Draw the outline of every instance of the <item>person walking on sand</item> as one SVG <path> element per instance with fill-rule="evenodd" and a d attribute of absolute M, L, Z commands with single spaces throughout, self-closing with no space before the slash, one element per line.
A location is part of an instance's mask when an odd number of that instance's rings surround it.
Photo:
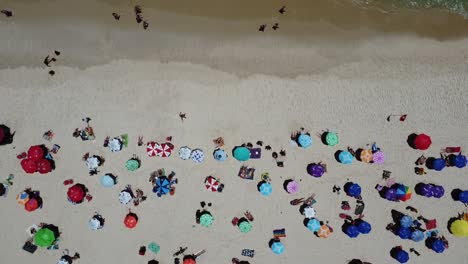
<path fill-rule="evenodd" d="M 179 115 L 180 118 L 183 123 L 184 119 L 188 118 L 186 117 L 186 113 L 184 113 L 180 112 Z"/>

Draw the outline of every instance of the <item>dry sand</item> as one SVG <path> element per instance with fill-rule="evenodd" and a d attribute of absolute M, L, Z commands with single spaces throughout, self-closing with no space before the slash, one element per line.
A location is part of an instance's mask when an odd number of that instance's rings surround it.
<path fill-rule="evenodd" d="M 448 194 L 439 200 L 415 196 L 407 203 L 392 203 L 379 198 L 373 186 L 380 181 L 382 170 L 390 170 L 397 180 L 412 186 L 421 181 L 442 184 L 448 193 L 454 188 L 468 189 L 466 171 L 451 168 L 421 176 L 414 175 L 413 162 L 422 153 L 408 148 L 406 137 L 415 131 L 432 135 L 433 145 L 425 154 L 436 157 L 442 147 L 459 145 L 467 149 L 468 83 L 468 42 L 461 34 L 454 40 L 439 41 L 406 33 L 381 34 L 370 29 L 344 30 L 328 25 L 335 34 L 315 36 L 246 33 L 245 29 L 259 24 L 262 19 L 237 21 L 185 16 L 160 11 L 157 22 L 151 16 L 149 32 L 134 24 L 129 17 L 115 22 L 102 4 L 90 9 L 89 18 L 107 14 L 106 23 L 76 18 L 85 9 L 76 7 L 76 13 L 56 12 L 60 7 L 37 10 L 18 5 L 14 19 L 1 21 L 0 60 L 1 121 L 17 131 L 14 145 L 0 147 L 2 175 L 15 174 L 14 184 L 7 199 L 1 199 L 2 217 L 0 254 L 4 263 L 54 263 L 60 256 L 60 251 L 39 250 L 33 255 L 20 250 L 27 236 L 24 230 L 32 224 L 44 221 L 58 225 L 63 233 L 59 247 L 79 251 L 82 257 L 77 263 L 145 263 L 153 255 L 148 251 L 145 257 L 138 256 L 138 247 L 153 241 L 161 245 L 161 252 L 155 257 L 162 263 L 173 263 L 171 256 L 179 246 L 189 246 L 189 252 L 207 249 L 198 263 L 230 263 L 231 257 L 239 257 L 243 248 L 256 249 L 252 263 L 342 263 L 355 257 L 375 263 L 393 263 L 388 251 L 394 246 L 414 247 L 422 253 L 421 257 L 412 256 L 411 263 L 460 263 L 468 258 L 466 239 L 454 238 L 445 227 L 447 220 L 463 209 L 463 205 L 452 201 Z M 416 206 L 427 218 L 438 218 L 441 233 L 449 239 L 451 249 L 439 255 L 414 242 L 401 240 L 385 230 L 386 223 L 391 222 L 390 209 L 402 209 L 408 205 Z M 242 164 L 231 157 L 225 163 L 218 163 L 210 155 L 214 148 L 211 140 L 219 136 L 225 137 L 227 151 L 241 143 L 262 140 L 277 151 L 283 148 L 288 152 L 284 168 L 276 167 L 270 153 L 263 151 L 263 159 L 245 162 L 258 170 L 255 181 L 242 180 L 235 175 Z M 373 226 L 372 234 L 350 239 L 340 231 L 339 206 L 345 195 L 338 196 L 331 192 L 333 184 L 343 185 L 348 179 L 361 184 L 366 205 L 365 217 Z M 58 169 L 47 175 L 25 175 L 15 156 L 35 144 L 51 144 L 42 139 L 42 133 L 50 129 L 56 133 L 53 142 L 63 147 L 55 158 Z M 146 157 L 145 148 L 136 146 L 137 135 L 161 141 L 167 136 L 173 136 L 176 149 L 184 145 L 203 149 L 208 156 L 202 164 L 179 160 L 176 154 L 166 159 Z M 335 231 L 328 239 L 318 239 L 302 225 L 303 216 L 288 201 L 312 193 L 317 193 L 316 213 L 320 220 L 329 220 Z M 338 164 L 333 157 L 334 152 L 347 146 L 362 147 L 375 141 L 385 152 L 389 160 L 382 166 L 357 163 L 347 166 Z M 118 193 L 127 183 L 144 190 L 149 199 L 133 210 L 141 217 L 135 230 L 126 229 L 121 222 L 129 207 L 118 203 Z M 290 145 L 289 134 L 302 126 L 314 134 L 328 128 L 340 134 L 340 144 L 335 147 L 323 146 L 315 136 L 312 148 L 302 149 Z M 159 198 L 152 195 L 148 179 L 150 172 L 159 168 L 176 171 L 179 182 L 175 196 Z M 100 173 L 110 172 L 119 176 L 119 184 L 111 189 L 101 188 L 98 176 L 90 177 L 81 156 L 86 152 L 105 156 L 106 162 Z M 63 180 L 70 178 L 87 185 L 94 197 L 92 202 L 74 206 L 67 201 Z M 15 195 L 26 187 L 40 190 L 45 201 L 43 210 L 29 213 L 15 203 Z M 200 201 L 211 202 L 215 223 L 208 229 L 195 225 L 194 216 Z M 98 137 L 94 142 L 84 142 L 71 136 L 74 129 L 83 125 L 80 119 L 89 115 Z M 104 137 L 130 133 L 130 147 L 117 154 L 102 147 Z M 256 218 L 252 232 L 244 236 L 229 221 L 249 209 Z M 285 252 L 281 257 L 271 253 L 267 244 L 276 228 L 286 228 Z M 275 188 L 271 197 L 263 197 L 256 190 L 259 175 L 267 170 L 270 174 Z M 319 180 L 306 175 L 306 164 L 322 160 L 327 163 L 329 172 Z M 217 175 L 226 186 L 222 194 L 208 192 L 203 186 L 204 176 Z M 41 60 L 55 49 L 62 50 L 53 78 L 49 76 Z M 88 230 L 87 221 L 96 210 L 107 219 L 104 229 L 96 232 Z M 282 188 L 282 182 L 290 178 L 302 181 L 299 195 L 288 195 Z M 132 173 L 126 171 L 124 164 L 134 153 L 142 158 L 142 168 Z M 385 117 L 393 113 L 408 113 L 407 122 L 386 122 Z M 47 14 L 57 13 L 55 17 L 33 19 L 20 12 Z M 182 123 L 177 115 L 182 110 L 189 117 Z M 324 26 L 318 22 L 307 25 L 310 30 Z"/>

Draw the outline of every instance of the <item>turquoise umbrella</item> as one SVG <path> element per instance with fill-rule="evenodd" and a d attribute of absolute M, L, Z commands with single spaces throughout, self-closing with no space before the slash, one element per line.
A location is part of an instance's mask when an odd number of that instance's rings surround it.
<path fill-rule="evenodd" d="M 341 151 L 338 157 L 339 161 L 344 164 L 351 164 L 353 160 L 354 157 L 353 156 L 349 151 Z"/>
<path fill-rule="evenodd" d="M 338 136 L 336 133 L 332 132 L 327 132 L 326 137 L 325 135 L 325 140 L 327 144 L 327 145 L 332 146 L 333 146 L 337 145 L 339 141 Z"/>
<path fill-rule="evenodd" d="M 260 185 L 259 190 L 262 195 L 267 196 L 271 195 L 272 191 L 272 185 L 270 183 L 266 182 L 265 182 Z"/>
<path fill-rule="evenodd" d="M 319 231 L 321 226 L 320 221 L 315 218 L 312 218 L 308 221 L 307 226 L 307 227 L 310 231 L 315 232 Z"/>
<path fill-rule="evenodd" d="M 312 145 L 312 139 L 310 135 L 304 134 L 300 134 L 297 140 L 297 141 L 300 147 L 307 148 Z"/>
<path fill-rule="evenodd" d="M 106 174 L 101 177 L 100 182 L 102 186 L 108 188 L 114 186 L 116 183 L 115 179 L 111 176 L 107 174 Z"/>
<path fill-rule="evenodd" d="M 284 251 L 284 245 L 280 242 L 274 242 L 271 246 L 271 248 L 272 252 L 278 255 L 281 255 Z"/>
<path fill-rule="evenodd" d="M 250 159 L 250 152 L 248 148 L 244 147 L 235 147 L 233 151 L 233 157 L 239 161 L 246 161 Z"/>

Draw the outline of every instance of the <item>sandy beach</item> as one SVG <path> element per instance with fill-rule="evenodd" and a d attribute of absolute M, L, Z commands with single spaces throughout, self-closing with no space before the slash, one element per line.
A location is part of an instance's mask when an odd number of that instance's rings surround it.
<path fill-rule="evenodd" d="M 448 193 L 456 187 L 467 191 L 466 169 L 447 168 L 440 172 L 429 171 L 423 176 L 414 174 L 414 161 L 421 155 L 438 156 L 441 149 L 451 145 L 467 149 L 468 83 L 468 21 L 459 16 L 431 11 L 418 15 L 419 21 L 433 21 L 435 26 L 422 26 L 404 12 L 395 17 L 358 9 L 353 14 L 362 14 L 359 23 L 349 23 L 351 15 L 338 16 L 342 2 L 322 3 L 324 12 L 309 9 L 300 1 L 291 2 L 291 12 L 282 16 L 276 12 L 280 0 L 268 5 L 271 15 L 263 9 L 257 13 L 239 7 L 222 14 L 222 4 L 214 5 L 205 0 L 196 8 L 188 1 L 176 4 L 139 2 L 150 25 L 146 32 L 132 17 L 133 3 L 86 2 L 24 3 L 7 0 L 2 8 L 12 8 L 16 14 L 10 18 L 1 17 L 0 62 L 1 122 L 16 130 L 13 145 L 0 146 L 2 180 L 12 173 L 15 179 L 7 197 L 0 199 L 2 216 L 0 252 L 4 261 L 10 263 L 55 263 L 65 248 L 80 252 L 81 258 L 75 263 L 145 263 L 153 257 L 162 263 L 173 263 L 172 254 L 181 246 L 187 246 L 190 254 L 206 248 L 196 263 L 229 263 L 234 256 L 255 263 L 341 263 L 358 258 L 374 263 L 397 263 L 388 255 L 391 247 L 416 248 L 422 256 L 411 255 L 410 263 L 461 263 L 468 258 L 466 238 L 456 238 L 447 231 L 446 221 L 465 209 L 462 203 L 453 201 Z M 391 220 L 390 209 L 404 210 L 407 205 L 415 206 L 425 217 L 437 219 L 440 233 L 446 236 L 451 246 L 442 254 L 436 254 L 420 243 L 401 239 L 384 229 Z M 342 200 L 355 201 L 343 193 L 332 193 L 333 184 L 342 186 L 349 180 L 362 185 L 362 197 L 366 204 L 364 219 L 372 224 L 372 233 L 351 239 L 341 232 L 340 205 Z M 381 199 L 373 186 L 380 183 L 383 170 L 391 171 L 394 178 L 413 188 L 419 182 L 439 184 L 445 186 L 446 194 L 442 199 L 427 198 L 414 194 L 410 201 L 397 203 Z M 284 169 L 277 167 L 270 151 L 263 150 L 262 159 L 244 162 L 257 170 L 254 181 L 240 179 L 236 174 L 242 164 L 229 153 L 235 145 L 262 140 L 276 151 L 287 150 Z M 55 155 L 56 169 L 47 175 L 25 174 L 16 155 L 37 144 L 60 144 L 61 150 Z M 206 156 L 202 164 L 180 160 L 176 151 L 168 159 L 147 157 L 146 148 L 136 146 L 139 134 L 146 140 L 162 141 L 170 135 L 177 151 L 182 146 L 202 149 Z M 56 224 L 62 232 L 59 250 L 39 249 L 32 255 L 22 250 L 28 226 L 40 222 Z M 315 193 L 317 216 L 335 229 L 328 239 L 317 238 L 302 224 L 304 218 L 289 201 Z M 335 160 L 334 153 L 349 146 L 358 148 L 374 142 L 385 152 L 387 159 L 384 165 L 360 163 L 342 165 Z M 176 172 L 179 183 L 174 196 L 156 197 L 148 180 L 150 173 L 160 168 Z M 69 203 L 63 181 L 70 178 L 87 186 L 93 196 L 92 201 L 77 205 Z M 16 203 L 16 195 L 27 187 L 40 191 L 45 203 L 42 209 L 29 213 Z M 118 195 L 127 183 L 144 191 L 148 199 L 137 207 L 119 204 Z M 231 225 L 231 219 L 249 209 L 255 217 L 252 231 L 245 235 Z M 129 133 L 129 147 L 115 154 L 102 146 L 105 137 Z M 195 224 L 195 213 L 202 201 L 210 202 L 214 221 L 210 229 Z M 432 147 L 425 151 L 411 149 L 405 141 L 410 133 L 426 133 L 432 137 Z M 81 157 L 87 152 L 103 156 L 107 160 L 97 176 L 90 176 Z M 267 245 L 273 229 L 286 228 L 286 237 L 281 239 L 287 249 L 281 256 L 273 254 Z M 72 137 L 73 129 L 84 126 L 81 119 L 90 116 L 97 139 L 86 142 Z M 313 143 L 307 150 L 291 145 L 290 134 L 301 127 L 312 133 Z M 215 148 L 212 139 L 224 137 L 229 156 L 226 162 L 216 162 L 211 154 Z M 206 191 L 203 181 L 208 174 L 218 176 L 226 186 L 222 194 Z M 272 196 L 264 197 L 256 189 L 262 172 L 269 172 L 273 187 Z M 320 160 L 328 164 L 328 172 L 320 179 L 307 174 L 306 165 Z M 336 147 L 325 146 L 316 135 L 325 129 L 335 131 L 341 139 Z M 105 228 L 98 231 L 90 231 L 86 223 L 96 210 L 106 218 Z M 62 51 L 52 69 L 57 73 L 50 77 L 41 61 L 55 50 Z M 122 223 L 129 207 L 141 218 L 137 227 L 129 231 Z M 102 188 L 98 178 L 105 173 L 118 175 L 118 184 L 110 189 Z M 294 179 L 300 183 L 299 194 L 289 195 L 281 188 L 285 179 Z M 142 159 L 142 167 L 134 172 L 127 172 L 124 164 L 134 153 Z M 138 255 L 138 248 L 153 241 L 162 247 L 158 254 Z M 258 24 L 271 23 L 280 19 L 281 29 L 277 31 L 257 32 Z M 408 114 L 406 121 L 385 121 L 389 114 Z M 51 142 L 45 141 L 41 135 L 50 128 L 56 134 Z M 240 255 L 241 249 L 255 249 L 255 257 L 251 259 Z M 118 22 L 112 18 L 111 12 L 120 12 L 123 16 Z M 181 122 L 178 112 L 187 112 L 187 119 Z M 265 1 L 258 1 L 253 7 L 265 6 Z"/>

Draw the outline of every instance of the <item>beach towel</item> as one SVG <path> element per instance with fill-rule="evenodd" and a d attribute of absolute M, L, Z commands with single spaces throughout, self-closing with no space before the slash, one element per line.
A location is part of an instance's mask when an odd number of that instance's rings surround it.
<path fill-rule="evenodd" d="M 285 229 L 283 228 L 284 229 L 279 229 L 273 230 L 273 234 L 274 238 L 279 238 L 286 237 Z"/>
<path fill-rule="evenodd" d="M 257 159 L 261 158 L 261 148 L 249 148 L 250 154 L 250 158 L 253 159 Z"/>
<path fill-rule="evenodd" d="M 245 166 L 242 166 L 239 171 L 238 176 L 243 179 L 253 180 L 254 179 L 254 175 L 255 169 L 253 168 L 249 168 Z"/>
<path fill-rule="evenodd" d="M 253 258 L 254 256 L 254 252 L 256 251 L 249 249 L 243 249 L 241 253 L 242 256 L 250 257 Z"/>

